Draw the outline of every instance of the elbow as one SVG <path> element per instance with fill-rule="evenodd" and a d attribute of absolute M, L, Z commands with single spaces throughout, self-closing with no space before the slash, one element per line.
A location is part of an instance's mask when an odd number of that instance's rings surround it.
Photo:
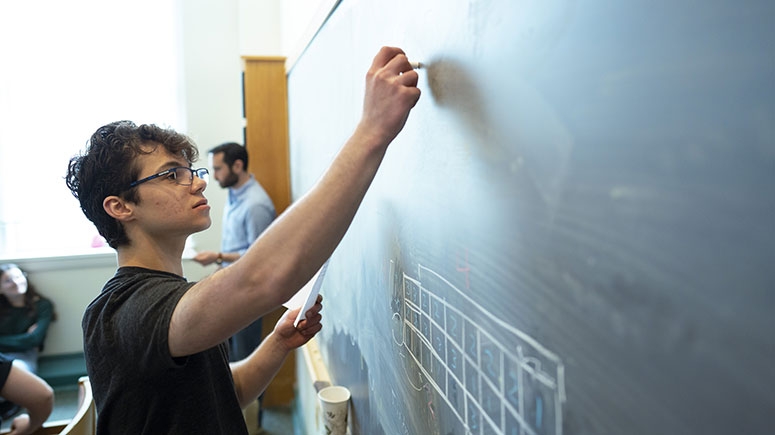
<path fill-rule="evenodd" d="M 50 415 L 53 410 L 55 402 L 55 397 L 54 392 L 52 387 L 47 385 L 42 395 L 41 402 L 41 410 L 45 413 L 46 419 Z"/>
<path fill-rule="evenodd" d="M 46 421 L 53 411 L 55 400 L 54 390 L 46 384 L 45 387 L 40 389 L 35 398 L 34 403 L 28 406 L 28 410 L 30 414 L 31 420 L 36 421 L 41 423 Z"/>

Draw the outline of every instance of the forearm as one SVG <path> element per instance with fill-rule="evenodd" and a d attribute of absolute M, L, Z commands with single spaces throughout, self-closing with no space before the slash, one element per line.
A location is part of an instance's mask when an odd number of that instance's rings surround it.
<path fill-rule="evenodd" d="M 283 347 L 271 333 L 254 352 L 247 358 L 241 361 L 230 364 L 235 384 L 236 393 L 241 407 L 245 407 L 255 400 L 267 387 L 281 367 L 290 351 Z"/>
<path fill-rule="evenodd" d="M 223 263 L 231 263 L 235 261 L 241 257 L 241 253 L 237 252 L 228 252 L 222 251 L 218 252 L 212 251 L 203 251 L 196 254 L 192 259 L 204 266 L 210 265 L 214 263 L 219 265 Z"/>
<path fill-rule="evenodd" d="M 334 250 L 344 235 L 379 167 L 389 144 L 403 128 L 411 109 L 419 99 L 420 91 L 416 88 L 418 76 L 412 69 L 403 51 L 394 47 L 383 47 L 375 58 L 366 76 L 366 88 L 363 114 L 356 130 L 337 155 L 329 169 L 314 188 L 280 217 L 234 266 L 239 265 L 247 278 L 259 279 L 252 284 L 261 285 L 269 282 L 268 296 L 275 298 L 269 302 L 283 303 L 313 275 Z M 266 274 L 258 273 L 251 276 L 250 272 L 264 266 Z"/>
<path fill-rule="evenodd" d="M 0 337 L 0 352 L 22 352 L 38 347 L 41 343 L 43 338 L 41 335 L 32 333 L 24 333 L 22 334 L 17 334 L 4 336 Z"/>
<path fill-rule="evenodd" d="M 54 398 L 53 400 L 53 393 L 50 401 L 42 401 L 36 402 L 32 408 L 26 407 L 26 411 L 29 416 L 29 428 L 33 430 L 29 433 L 33 433 L 47 421 L 53 410 Z"/>
<path fill-rule="evenodd" d="M 241 257 L 241 253 L 239 252 L 222 252 L 220 253 L 222 261 L 222 262 L 227 263 L 232 263 L 239 259 Z"/>

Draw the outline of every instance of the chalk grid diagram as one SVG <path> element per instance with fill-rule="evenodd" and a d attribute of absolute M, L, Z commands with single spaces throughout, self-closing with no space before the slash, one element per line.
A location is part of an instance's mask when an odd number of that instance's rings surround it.
<path fill-rule="evenodd" d="M 565 401 L 564 367 L 560 358 L 531 337 L 488 312 L 478 303 L 431 269 L 418 264 L 417 276 L 390 274 L 399 280 L 394 307 L 394 341 L 419 370 L 417 374 L 406 373 L 412 387 L 419 391 L 429 386 L 433 388 L 460 422 L 467 435 L 562 435 L 562 407 Z M 391 260 L 391 273 L 395 266 Z"/>

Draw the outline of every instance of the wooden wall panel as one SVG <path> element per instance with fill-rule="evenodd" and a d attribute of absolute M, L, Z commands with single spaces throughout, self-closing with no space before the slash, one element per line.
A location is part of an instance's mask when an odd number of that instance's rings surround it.
<path fill-rule="evenodd" d="M 244 65 L 244 103 L 246 128 L 245 139 L 249 157 L 249 169 L 265 189 L 274 203 L 279 215 L 290 203 L 290 180 L 289 173 L 287 88 L 284 57 L 243 57 Z"/>
<path fill-rule="evenodd" d="M 284 57 L 243 57 L 243 98 L 245 122 L 245 142 L 249 156 L 249 169 L 264 188 L 274 203 L 279 216 L 291 203 L 289 170 L 287 88 Z M 290 405 L 293 399 L 295 378 L 295 353 L 291 353 L 276 377 L 266 390 L 264 401 L 265 407 Z M 280 308 L 264 317 L 263 324 L 264 336 L 271 331 L 285 309 Z"/>

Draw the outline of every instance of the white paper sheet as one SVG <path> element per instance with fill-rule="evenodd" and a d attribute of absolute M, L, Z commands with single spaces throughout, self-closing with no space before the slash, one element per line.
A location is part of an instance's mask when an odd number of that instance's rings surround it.
<path fill-rule="evenodd" d="M 299 322 L 305 318 L 305 314 L 315 303 L 318 294 L 319 294 L 328 264 L 328 259 L 324 264 L 308 282 L 290 299 L 282 305 L 291 310 L 302 306 L 302 308 L 294 322 L 294 326 L 297 326 Z"/>

